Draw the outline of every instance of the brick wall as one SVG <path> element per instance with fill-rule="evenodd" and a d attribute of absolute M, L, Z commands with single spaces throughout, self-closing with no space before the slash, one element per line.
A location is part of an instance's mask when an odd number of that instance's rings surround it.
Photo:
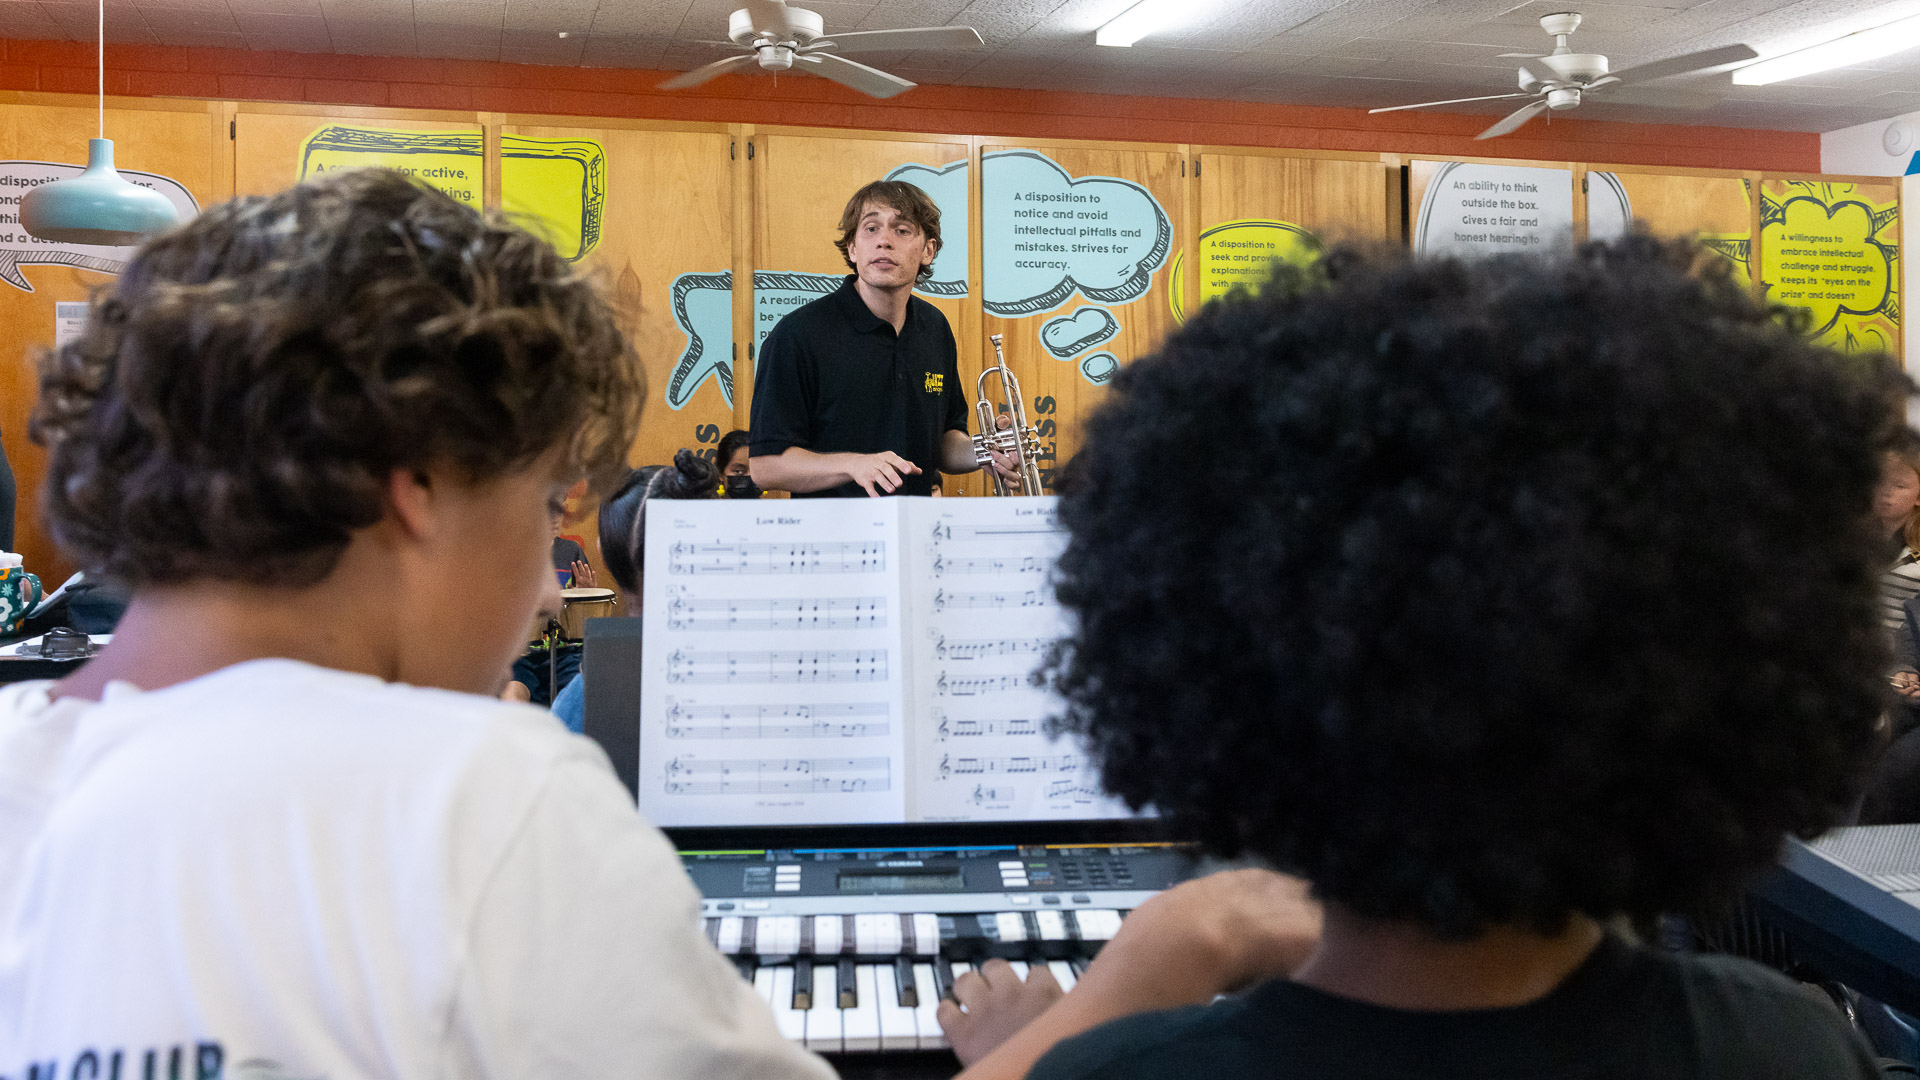
<path fill-rule="evenodd" d="M 1485 116 L 1415 111 L 1369 116 L 1364 110 L 1223 101 L 927 85 L 882 103 L 818 78 L 725 77 L 690 91 L 658 91 L 665 72 L 176 47 L 108 46 L 105 89 L 110 94 L 833 127 L 1042 138 L 1079 138 L 1461 156 L 1493 156 L 1602 163 L 1815 172 L 1820 168 L 1819 135 L 1809 133 L 1577 120 L 1535 121 L 1516 135 L 1478 143 L 1471 136 L 1491 121 Z M 95 87 L 94 47 L 86 43 L 0 39 L 0 89 L 92 93 Z"/>

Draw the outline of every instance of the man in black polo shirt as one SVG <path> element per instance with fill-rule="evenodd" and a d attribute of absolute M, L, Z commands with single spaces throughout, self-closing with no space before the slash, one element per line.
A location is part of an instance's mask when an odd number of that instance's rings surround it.
<path fill-rule="evenodd" d="M 958 376 L 956 343 L 945 317 L 932 305 L 911 295 L 915 284 L 929 276 L 940 245 L 939 210 L 923 190 L 901 181 L 875 181 L 856 191 L 842 215 L 839 248 L 854 273 L 833 293 L 790 312 L 769 334 L 759 354 L 752 408 L 748 466 L 755 484 L 805 497 L 931 493 L 937 472 L 964 473 L 978 469 L 967 428 L 970 405 Z M 1017 480 L 1009 460 L 996 458 L 996 467 Z"/>

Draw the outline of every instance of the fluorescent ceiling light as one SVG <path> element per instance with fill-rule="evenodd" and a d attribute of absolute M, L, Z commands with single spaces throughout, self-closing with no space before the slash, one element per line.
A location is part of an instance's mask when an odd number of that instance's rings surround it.
<path fill-rule="evenodd" d="M 1733 71 L 1732 82 L 1743 85 L 1762 85 L 1795 78 L 1827 70 L 1866 62 L 1920 46 L 1920 14 L 1792 52 L 1764 59 Z"/>
<path fill-rule="evenodd" d="M 1165 28 L 1176 20 L 1183 10 L 1190 12 L 1197 5 L 1191 0 L 1141 0 L 1098 28 L 1096 35 L 1096 44 L 1106 46 L 1129 47 L 1141 38 Z"/>

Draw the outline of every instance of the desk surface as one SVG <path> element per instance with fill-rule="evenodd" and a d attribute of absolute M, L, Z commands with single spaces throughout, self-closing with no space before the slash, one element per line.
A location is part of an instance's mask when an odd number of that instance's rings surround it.
<path fill-rule="evenodd" d="M 84 662 L 84 658 L 50 660 L 36 656 L 20 656 L 13 649 L 27 637 L 0 638 L 0 684 L 12 683 L 45 679 L 55 679 L 64 677 Z"/>

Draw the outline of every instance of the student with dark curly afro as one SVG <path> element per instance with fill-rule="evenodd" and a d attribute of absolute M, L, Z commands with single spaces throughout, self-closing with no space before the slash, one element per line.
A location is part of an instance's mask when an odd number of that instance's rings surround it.
<path fill-rule="evenodd" d="M 1063 726 L 1087 739 L 1112 793 L 1170 815 L 1220 855 L 1248 854 L 1309 879 L 1326 910 L 1320 947 L 1290 976 L 1220 1004 L 1121 1020 L 1062 1045 L 1036 1066 L 1033 1080 L 1153 1077 L 1821 1077 L 1878 1075 L 1871 1056 L 1827 1005 L 1746 961 L 1654 953 L 1609 930 L 1627 919 L 1714 909 L 1775 857 L 1786 835 L 1811 836 L 1839 822 L 1854 801 L 1881 709 L 1885 655 L 1875 593 L 1885 545 L 1869 511 L 1883 451 L 1896 444 L 1905 381 L 1890 368 L 1821 350 L 1698 250 L 1638 236 L 1561 257 L 1410 261 L 1343 252 L 1216 304 L 1121 376 L 1089 430 L 1060 513 L 1070 532 L 1057 587 L 1078 628 L 1049 669 L 1068 702 Z M 1245 450 L 1197 471 L 1194 448 L 1226 443 Z"/>

